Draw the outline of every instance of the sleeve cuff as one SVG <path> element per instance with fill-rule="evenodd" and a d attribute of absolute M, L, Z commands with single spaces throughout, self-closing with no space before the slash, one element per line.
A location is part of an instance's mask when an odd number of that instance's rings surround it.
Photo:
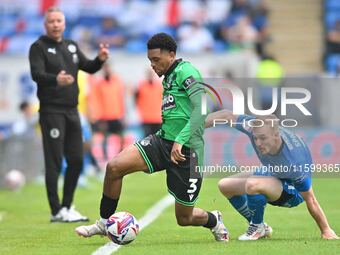
<path fill-rule="evenodd" d="M 180 137 L 178 135 L 175 140 L 176 143 L 183 145 L 187 142 L 185 141 L 183 141 L 185 140 Z"/>

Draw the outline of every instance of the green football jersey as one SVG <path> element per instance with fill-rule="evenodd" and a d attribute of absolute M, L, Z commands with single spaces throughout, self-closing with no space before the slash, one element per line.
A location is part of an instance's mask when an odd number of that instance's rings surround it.
<path fill-rule="evenodd" d="M 173 141 L 191 148 L 202 149 L 204 144 L 203 136 L 204 132 L 204 124 L 206 115 L 202 115 L 201 104 L 202 96 L 205 92 L 204 87 L 200 82 L 202 82 L 202 78 L 198 70 L 189 62 L 183 61 L 180 59 L 174 62 L 174 63 L 166 73 L 162 83 L 164 89 L 163 93 L 162 114 L 162 126 L 159 135 L 165 139 Z"/>

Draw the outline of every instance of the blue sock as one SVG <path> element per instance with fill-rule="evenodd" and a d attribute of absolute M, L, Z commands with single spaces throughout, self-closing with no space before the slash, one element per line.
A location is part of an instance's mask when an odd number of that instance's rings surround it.
<path fill-rule="evenodd" d="M 234 208 L 249 222 L 251 221 L 251 217 L 252 215 L 250 209 L 249 211 L 247 195 L 238 195 L 230 198 L 229 201 Z"/>
<path fill-rule="evenodd" d="M 248 205 L 249 209 L 253 214 L 251 218 L 251 222 L 254 224 L 258 224 L 263 223 L 264 211 L 267 201 L 265 196 L 261 194 L 257 194 L 255 195 L 247 195 L 248 201 Z"/>

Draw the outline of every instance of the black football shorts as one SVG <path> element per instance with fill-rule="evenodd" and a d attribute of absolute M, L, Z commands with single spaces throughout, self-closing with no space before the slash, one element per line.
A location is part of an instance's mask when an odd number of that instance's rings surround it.
<path fill-rule="evenodd" d="M 199 161 L 198 155 L 194 150 L 184 146 L 182 148 L 182 152 L 185 156 L 186 160 L 177 164 L 173 163 L 171 160 L 171 152 L 174 141 L 164 139 L 156 135 L 152 134 L 137 142 L 135 144 L 145 161 L 149 169 L 149 173 L 153 173 L 166 170 L 168 192 L 172 195 L 178 203 L 188 206 L 193 206 L 198 198 L 198 196 L 202 182 L 202 177 L 200 173 L 195 171 L 197 165 Z"/>

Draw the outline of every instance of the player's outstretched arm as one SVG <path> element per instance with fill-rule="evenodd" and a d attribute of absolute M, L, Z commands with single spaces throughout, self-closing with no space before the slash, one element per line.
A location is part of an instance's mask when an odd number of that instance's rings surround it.
<path fill-rule="evenodd" d="M 206 119 L 205 122 L 205 128 L 209 128 L 214 126 L 218 123 L 221 124 L 221 122 L 224 122 L 228 124 L 232 123 L 236 123 L 237 120 L 239 116 L 238 115 L 234 115 L 231 111 L 227 110 L 219 110 L 221 111 L 214 112 L 209 114 Z"/>
<path fill-rule="evenodd" d="M 327 219 L 324 213 L 315 196 L 312 188 L 309 189 L 309 190 L 305 192 L 301 192 L 301 194 L 305 201 L 309 212 L 314 219 L 315 221 L 318 225 L 320 229 L 321 233 L 321 237 L 324 239 L 339 239 L 339 238 L 336 234 L 330 227 L 328 223 Z"/>

